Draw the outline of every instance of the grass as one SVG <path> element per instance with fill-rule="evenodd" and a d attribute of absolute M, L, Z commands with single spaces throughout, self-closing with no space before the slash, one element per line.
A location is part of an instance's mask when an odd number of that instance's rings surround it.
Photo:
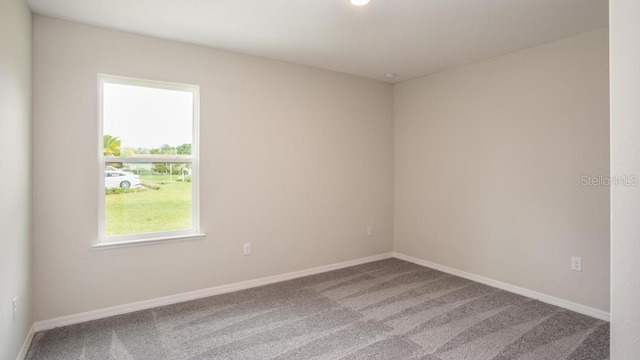
<path fill-rule="evenodd" d="M 187 229 L 191 228 L 191 182 L 169 182 L 169 175 L 140 176 L 143 182 L 163 183 L 159 189 L 136 192 L 126 192 L 122 194 L 116 194 L 105 196 L 105 228 L 107 236 L 112 236 L 133 234 Z M 173 175 L 173 181 L 177 180 L 179 176 Z"/>
<path fill-rule="evenodd" d="M 141 181 L 145 181 L 154 182 L 162 184 L 166 183 L 179 182 L 180 180 L 180 175 L 140 175 L 140 177 Z"/>

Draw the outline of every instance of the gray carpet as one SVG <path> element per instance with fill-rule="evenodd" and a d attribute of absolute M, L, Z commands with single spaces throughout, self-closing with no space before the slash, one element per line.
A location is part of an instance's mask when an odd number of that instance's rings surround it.
<path fill-rule="evenodd" d="M 27 356 L 27 360 L 48 359 L 151 359 L 155 360 L 200 359 L 404 359 L 427 360 L 467 359 L 511 359 L 526 360 L 559 359 L 575 360 L 606 359 L 609 355 L 609 323 L 494 288 L 396 259 L 389 259 L 280 283 L 40 332 L 35 335 Z"/>

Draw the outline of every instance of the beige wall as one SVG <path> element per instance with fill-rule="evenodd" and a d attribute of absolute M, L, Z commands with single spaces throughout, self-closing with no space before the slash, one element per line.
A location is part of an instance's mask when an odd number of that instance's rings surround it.
<path fill-rule="evenodd" d="M 609 175 L 607 29 L 602 29 L 395 85 L 286 63 L 36 16 L 34 27 L 34 129 L 33 133 L 34 253 L 34 316 L 36 321 L 389 252 L 395 235 L 395 251 L 607 311 L 609 307 L 609 189 L 604 186 L 582 186 L 582 176 Z M 96 81 L 97 72 L 201 85 L 201 221 L 206 240 L 92 251 L 90 246 L 97 238 Z M 568 263 L 571 255 L 583 257 L 583 273 L 571 272 Z M 243 242 L 252 242 L 254 255 L 242 256 Z M 374 237 L 365 236 L 366 225 L 374 226 Z"/>
<path fill-rule="evenodd" d="M 296 65 L 36 16 L 34 22 L 34 200 L 35 321 L 344 261 L 392 251 L 393 145 L 393 100 L 391 84 Z M 97 237 L 97 142 L 96 73 L 103 73 L 200 85 L 201 105 L 201 227 L 208 237 L 202 240 L 94 251 L 90 247 Z M 242 256 L 243 242 L 253 243 L 252 256 Z M 366 237 L 366 225 L 374 226 L 374 236 Z"/>
<path fill-rule="evenodd" d="M 615 176 L 640 176 L 640 67 L 640 48 L 638 44 L 640 33 L 640 3 L 635 0 L 618 0 L 610 2 L 610 14 L 611 32 L 610 37 L 611 75 L 611 173 Z M 612 359 L 636 359 L 640 353 L 640 283 L 638 279 L 640 272 L 640 186 L 613 186 L 611 190 L 611 222 L 612 258 L 611 274 L 612 282 L 611 326 L 612 332 L 611 336 Z"/>
<path fill-rule="evenodd" d="M 0 275 L 0 359 L 15 359 L 31 326 L 31 280 L 30 270 L 31 262 L 30 217 L 31 199 L 30 195 L 31 111 L 31 14 L 24 0 L 2 0 L 0 4 L 0 153 L 4 154 L 2 165 L 2 184 L 0 188 Z M 12 314 L 12 299 L 18 296 L 18 313 L 14 322 Z"/>
<path fill-rule="evenodd" d="M 395 88 L 395 251 L 606 311 L 609 307 L 609 189 L 605 186 L 581 186 L 582 175 L 609 175 L 609 130 L 607 29 L 601 29 L 399 84 Z M 572 272 L 569 267 L 572 254 L 583 258 L 583 272 Z"/>

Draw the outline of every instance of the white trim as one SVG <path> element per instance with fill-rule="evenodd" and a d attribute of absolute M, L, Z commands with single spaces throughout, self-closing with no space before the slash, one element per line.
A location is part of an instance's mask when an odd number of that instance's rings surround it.
<path fill-rule="evenodd" d="M 524 296 L 557 306 L 589 316 L 606 321 L 610 321 L 610 313 L 594 308 L 531 290 L 502 282 L 496 280 L 438 264 L 425 260 L 402 254 L 403 253 L 393 252 L 393 257 L 444 272 L 500 289 Z"/>
<path fill-rule="evenodd" d="M 145 83 L 144 87 L 151 87 L 161 89 L 173 90 L 180 91 L 190 91 L 194 92 L 199 90 L 199 85 L 190 84 L 184 83 L 172 82 L 131 77 L 115 75 L 103 73 L 97 73 L 98 78 L 104 78 L 108 79 L 109 84 L 110 83 L 134 86 L 142 86 L 137 83 Z"/>
<path fill-rule="evenodd" d="M 389 258 L 393 257 L 393 253 L 385 253 L 378 255 L 332 264 L 293 272 L 246 281 L 199 290 L 153 299 L 96 310 L 35 322 L 34 325 L 36 332 L 84 322 L 133 312 L 207 297 L 256 287 L 298 278 L 353 266 Z"/>
<path fill-rule="evenodd" d="M 98 142 L 98 160 L 99 168 L 97 172 L 98 176 L 98 234 L 91 247 L 98 248 L 103 244 L 118 243 L 109 247 L 118 247 L 134 245 L 134 239 L 146 244 L 153 241 L 174 238 L 185 235 L 196 236 L 200 235 L 199 192 L 199 143 L 200 101 L 198 85 L 176 83 L 119 76 L 97 73 Z M 107 236 L 105 221 L 104 165 L 109 162 L 130 163 L 191 163 L 191 228 L 153 233 L 139 233 L 116 236 Z M 104 84 L 116 84 L 187 92 L 192 94 L 192 132 L 191 155 L 139 155 L 130 157 L 120 156 L 104 156 L 103 152 L 104 148 L 103 140 L 104 134 Z"/>
<path fill-rule="evenodd" d="M 184 239 L 203 238 L 204 234 L 192 229 L 164 231 L 149 233 L 143 233 L 124 235 L 110 236 L 103 241 L 92 245 L 92 247 L 100 247 L 104 245 L 114 244 L 123 245 L 141 243 L 150 243 L 156 241 L 171 241 Z"/>
<path fill-rule="evenodd" d="M 155 238 L 143 239 L 120 241 L 104 242 L 92 245 L 92 249 L 96 250 L 100 250 L 118 248 L 134 246 L 155 244 L 158 243 L 163 243 L 181 241 L 197 240 L 201 240 L 205 238 L 207 234 L 190 234 L 188 235 L 182 235 L 162 237 Z"/>
<path fill-rule="evenodd" d="M 21 360 L 25 359 L 26 356 L 34 336 L 35 332 L 35 324 L 33 324 L 30 328 L 25 339 L 25 340 L 17 357 L 17 360 Z"/>
<path fill-rule="evenodd" d="M 104 163 L 149 163 L 187 163 L 191 164 L 195 158 L 191 155 L 136 155 L 134 156 L 103 156 L 101 160 Z M 193 143 L 192 145 L 192 151 L 193 149 Z"/>

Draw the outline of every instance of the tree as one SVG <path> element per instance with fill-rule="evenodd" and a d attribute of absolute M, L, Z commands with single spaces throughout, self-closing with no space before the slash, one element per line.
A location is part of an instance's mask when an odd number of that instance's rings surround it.
<path fill-rule="evenodd" d="M 120 156 L 121 140 L 117 137 L 112 136 L 107 134 L 103 136 L 103 156 Z"/>
<path fill-rule="evenodd" d="M 167 168 L 166 164 L 162 163 L 156 163 L 154 166 L 153 171 L 156 173 L 160 173 L 164 174 L 167 173 Z"/>
<path fill-rule="evenodd" d="M 177 154 L 182 155 L 186 155 L 191 154 L 191 144 L 184 144 L 180 145 L 176 148 Z"/>
<path fill-rule="evenodd" d="M 129 147 L 125 147 L 127 148 L 122 149 L 121 154 L 126 157 L 134 156 L 138 153 L 136 153 L 136 149 Z"/>
<path fill-rule="evenodd" d="M 168 155 L 172 155 L 176 154 L 176 148 L 171 146 L 167 144 L 163 144 L 158 150 L 158 154 Z"/>

